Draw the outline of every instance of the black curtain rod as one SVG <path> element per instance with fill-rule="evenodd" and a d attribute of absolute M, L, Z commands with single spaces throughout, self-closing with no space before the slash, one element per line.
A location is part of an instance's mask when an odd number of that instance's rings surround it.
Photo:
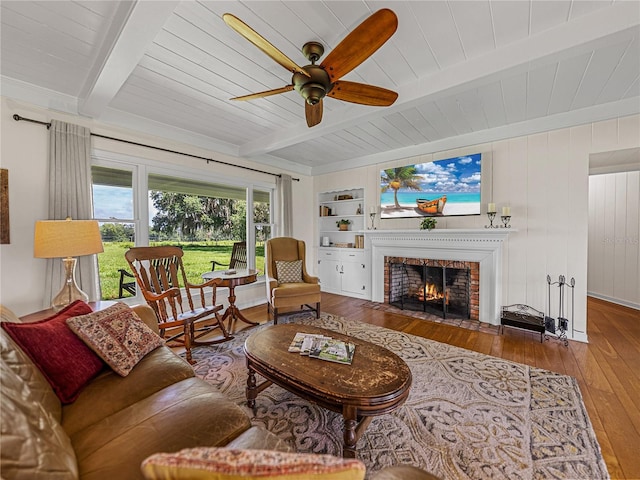
<path fill-rule="evenodd" d="M 199 159 L 206 161 L 208 165 L 211 161 L 212 162 L 265 174 L 278 177 L 282 177 L 282 175 L 256 169 L 209 158 L 187 153 L 155 146 L 131 141 L 103 135 L 92 133 L 89 135 L 101 138 L 144 147 L 161 151 Z M 12 118 L 16 121 L 25 121 L 46 126 L 48 130 L 51 126 L 51 123 L 36 120 L 23 117 L 15 113 Z M 291 178 L 295 181 L 299 181 L 299 178 Z"/>

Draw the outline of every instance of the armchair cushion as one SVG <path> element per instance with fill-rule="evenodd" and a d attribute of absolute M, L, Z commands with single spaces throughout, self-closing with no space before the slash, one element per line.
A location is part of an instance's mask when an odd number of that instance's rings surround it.
<path fill-rule="evenodd" d="M 272 298 L 297 297 L 318 294 L 320 293 L 320 288 L 318 284 L 300 283 L 289 283 L 280 285 L 272 290 Z"/>
<path fill-rule="evenodd" d="M 147 480 L 174 480 L 183 479 L 196 480 L 201 479 L 236 480 L 259 479 L 284 480 L 363 480 L 365 473 L 365 466 L 361 461 L 353 459 L 344 459 L 329 455 L 304 454 L 265 450 L 248 450 L 221 448 L 202 447 L 187 449 L 174 453 L 160 453 L 147 458 L 142 465 L 143 474 Z"/>
<path fill-rule="evenodd" d="M 290 261 L 281 261 L 275 260 L 278 283 L 280 284 L 291 283 L 297 283 L 302 282 L 302 260 Z"/>
<path fill-rule="evenodd" d="M 91 313 L 91 308 L 85 303 L 81 301 L 76 301 L 63 309 L 56 314 L 41 321 L 29 323 L 19 323 L 3 322 L 2 327 L 30 358 L 43 374 L 62 403 L 69 403 L 74 401 L 83 387 L 104 368 L 104 363 L 86 344 L 71 331 L 65 322 L 70 317 Z"/>
<path fill-rule="evenodd" d="M 120 302 L 104 310 L 68 319 L 66 324 L 117 373 L 125 377 L 140 360 L 153 350 L 164 344 L 164 340 L 149 328 L 128 305 Z"/>

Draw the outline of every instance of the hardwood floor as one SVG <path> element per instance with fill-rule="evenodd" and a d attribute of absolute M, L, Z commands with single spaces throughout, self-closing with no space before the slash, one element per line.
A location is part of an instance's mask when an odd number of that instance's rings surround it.
<path fill-rule="evenodd" d="M 400 314 L 367 308 L 362 300 L 322 293 L 322 311 L 431 339 L 464 348 L 572 376 L 577 379 L 592 423 L 611 477 L 615 479 L 640 479 L 640 311 L 591 298 L 588 301 L 588 344 L 570 341 L 568 347 L 554 340 L 541 342 L 538 334 L 507 328 L 502 336 L 407 317 Z M 265 320 L 266 305 L 242 310 L 250 320 Z"/>

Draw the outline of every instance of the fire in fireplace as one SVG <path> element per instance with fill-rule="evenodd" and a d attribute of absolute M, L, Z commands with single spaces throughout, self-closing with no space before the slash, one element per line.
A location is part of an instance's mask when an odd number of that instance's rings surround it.
<path fill-rule="evenodd" d="M 401 258 L 387 258 L 387 290 L 386 295 L 388 303 L 402 309 L 425 312 L 438 315 L 444 318 L 477 318 L 477 308 L 472 316 L 472 304 L 477 303 L 472 301 L 472 269 L 469 262 L 455 262 L 449 261 Z M 475 290 L 477 298 L 477 287 Z"/>
<path fill-rule="evenodd" d="M 449 305 L 449 299 L 450 291 L 451 290 L 447 289 L 444 294 L 439 290 L 437 285 L 432 283 L 426 283 L 421 287 L 420 287 L 416 296 L 420 301 L 429 302 L 439 302 L 444 300 L 445 305 Z"/>

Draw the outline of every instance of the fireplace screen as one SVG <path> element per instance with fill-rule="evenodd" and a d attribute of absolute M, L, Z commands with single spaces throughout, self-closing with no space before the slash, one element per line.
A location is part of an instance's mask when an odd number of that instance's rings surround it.
<path fill-rule="evenodd" d="M 405 310 L 421 311 L 438 315 L 444 318 L 470 318 L 470 269 L 457 267 L 451 263 L 442 261 L 429 261 L 409 262 L 405 261 L 400 262 L 396 261 L 390 261 L 388 267 L 388 298 L 390 304 Z"/>

